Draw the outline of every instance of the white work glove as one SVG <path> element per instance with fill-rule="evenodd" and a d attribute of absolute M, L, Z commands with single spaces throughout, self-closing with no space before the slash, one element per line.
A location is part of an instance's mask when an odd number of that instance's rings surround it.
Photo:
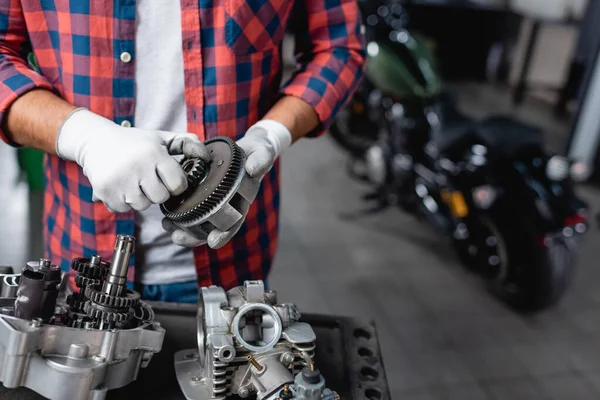
<path fill-rule="evenodd" d="M 246 172 L 255 184 L 251 186 L 255 188 L 255 192 L 250 194 L 250 198 L 254 201 L 264 177 L 274 165 L 275 161 L 292 143 L 292 136 L 289 130 L 281 123 L 273 120 L 261 120 L 251 127 L 240 140 L 236 142 L 244 151 L 247 157 L 245 165 Z M 212 230 L 206 240 L 197 239 L 185 231 L 179 228 L 171 221 L 163 218 L 163 228 L 171 233 L 171 239 L 175 244 L 186 247 L 195 247 L 206 243 L 210 247 L 214 249 L 220 248 L 230 241 L 239 230 L 247 215 L 251 202 L 240 211 L 243 217 L 230 229 L 224 232 L 217 229 Z"/>
<path fill-rule="evenodd" d="M 73 161 L 82 167 L 84 175 L 88 178 L 93 190 L 93 201 L 102 201 L 111 212 L 125 212 L 133 209 L 142 211 L 154 204 L 164 203 L 170 196 L 181 194 L 187 187 L 186 174 L 173 156 L 183 154 L 188 157 L 199 157 L 209 161 L 210 157 L 206 148 L 199 138 L 193 134 L 146 130 L 121 126 L 86 109 L 78 109 L 67 118 L 60 130 L 56 142 L 56 153 L 63 159 Z"/>

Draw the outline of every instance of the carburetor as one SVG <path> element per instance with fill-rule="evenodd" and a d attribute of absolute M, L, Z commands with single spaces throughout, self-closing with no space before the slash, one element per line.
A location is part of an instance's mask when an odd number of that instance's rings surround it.
<path fill-rule="evenodd" d="M 310 324 L 299 322 L 300 314 L 295 304 L 278 304 L 276 291 L 265 290 L 263 281 L 246 281 L 243 285 L 225 292 L 224 288 L 213 286 L 201 288 L 198 304 L 197 321 L 197 333 L 198 349 L 185 350 L 175 353 L 175 370 L 180 387 L 188 400 L 214 400 L 236 395 L 243 398 L 254 396 L 259 400 L 292 399 L 316 400 L 321 399 L 340 399 L 336 393 L 325 387 L 325 381 L 314 365 L 315 344 L 316 336 Z"/>
<path fill-rule="evenodd" d="M 74 280 L 79 290 L 65 298 L 59 298 L 59 287 L 65 280 L 60 268 L 46 259 L 27 263 L 20 273 L 0 274 L 0 382 L 7 388 L 27 387 L 47 398 L 59 400 L 100 400 L 105 398 L 108 391 L 127 385 L 136 379 L 140 368 L 146 368 L 154 353 L 161 351 L 165 330 L 154 320 L 153 310 L 141 300 L 139 294 L 126 288 L 126 277 L 135 239 L 131 236 L 121 235 L 117 239 L 111 263 L 105 262 L 99 256 L 73 259 L 71 267 L 76 273 Z"/>

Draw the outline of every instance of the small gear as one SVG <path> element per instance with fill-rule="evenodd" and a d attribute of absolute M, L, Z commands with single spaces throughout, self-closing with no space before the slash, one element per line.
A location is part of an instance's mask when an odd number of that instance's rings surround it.
<path fill-rule="evenodd" d="M 91 318 L 96 321 L 102 321 L 108 323 L 114 322 L 117 323 L 124 323 L 130 320 L 133 316 L 133 309 L 131 308 L 123 309 L 123 311 L 114 311 L 107 309 L 99 308 L 102 306 L 98 306 L 93 303 L 89 301 L 85 303 L 84 308 L 85 313 Z"/>
<path fill-rule="evenodd" d="M 66 301 L 69 306 L 75 311 L 81 311 L 83 310 L 83 306 L 86 300 L 85 296 L 79 292 L 75 292 L 67 297 Z"/>
<path fill-rule="evenodd" d="M 208 163 L 200 158 L 191 158 L 182 160 L 181 165 L 183 169 L 187 174 L 188 188 L 187 190 L 193 190 L 199 186 L 202 181 L 206 176 L 208 171 Z"/>
<path fill-rule="evenodd" d="M 94 286 L 100 284 L 102 280 L 98 279 L 95 279 L 86 277 L 82 275 L 77 274 L 74 279 L 75 283 L 75 284 L 78 288 L 82 288 L 90 286 Z"/>
<path fill-rule="evenodd" d="M 132 307 L 138 303 L 140 299 L 139 293 L 127 289 L 121 296 L 113 296 L 102 292 L 92 285 L 85 288 L 85 296 L 92 302 L 105 307 L 122 308 Z"/>
<path fill-rule="evenodd" d="M 76 258 L 72 260 L 71 267 L 74 271 L 78 272 L 79 274 L 88 278 L 100 279 L 106 275 L 108 271 L 110 264 L 104 261 L 100 261 L 96 264 L 93 263 L 91 258 L 86 258 L 82 257 L 80 258 Z"/>

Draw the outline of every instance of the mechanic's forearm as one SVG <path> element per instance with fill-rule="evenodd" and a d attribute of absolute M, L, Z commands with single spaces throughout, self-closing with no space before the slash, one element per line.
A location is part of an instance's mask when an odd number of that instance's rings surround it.
<path fill-rule="evenodd" d="M 56 136 L 62 124 L 73 110 L 77 108 L 49 91 L 42 89 L 35 89 L 18 98 L 10 107 L 5 116 L 2 128 L 10 140 L 20 145 L 38 149 L 51 154 L 56 154 Z"/>
<path fill-rule="evenodd" d="M 286 126 L 290 131 L 292 135 L 292 142 L 294 142 L 307 134 L 317 128 L 319 121 L 316 111 L 306 102 L 294 96 L 284 96 L 271 108 L 264 118 L 274 120 L 279 122 Z"/>

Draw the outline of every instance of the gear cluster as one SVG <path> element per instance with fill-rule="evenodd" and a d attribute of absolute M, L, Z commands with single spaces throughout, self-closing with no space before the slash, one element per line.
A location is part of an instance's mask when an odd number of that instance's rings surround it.
<path fill-rule="evenodd" d="M 73 259 L 71 265 L 71 269 L 76 272 L 74 279 L 75 285 L 79 290 L 73 293 L 67 297 L 67 303 L 70 308 L 66 321 L 68 326 L 72 327 L 83 328 L 86 322 L 92 322 L 92 318 L 85 313 L 84 306 L 87 300 L 85 293 L 87 287 L 90 286 L 100 284 L 108 272 L 110 264 L 106 261 L 102 260 L 100 256 L 95 256 L 88 258 L 81 257 Z"/>
<path fill-rule="evenodd" d="M 140 294 L 125 287 L 128 266 L 133 246 L 133 240 L 131 236 L 120 235 L 117 239 L 112 263 L 102 260 L 100 256 L 94 256 L 90 258 L 77 258 L 72 261 L 71 267 L 76 273 L 74 281 L 78 290 L 67 297 L 67 303 L 70 308 L 66 319 L 68 326 L 79 328 L 90 327 L 102 329 L 108 329 L 113 327 L 117 324 L 124 324 L 130 321 L 134 316 L 135 312 L 134 308 L 140 304 Z"/>

